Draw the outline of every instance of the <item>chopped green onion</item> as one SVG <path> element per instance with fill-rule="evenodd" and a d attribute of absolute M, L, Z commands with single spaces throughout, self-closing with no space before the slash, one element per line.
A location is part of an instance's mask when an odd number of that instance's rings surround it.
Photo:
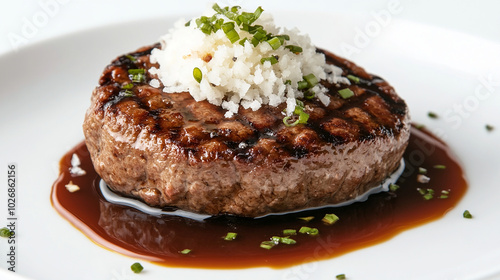
<path fill-rule="evenodd" d="M 471 213 L 467 210 L 466 209 L 463 213 L 463 217 L 469 219 L 471 219 L 473 217 Z"/>
<path fill-rule="evenodd" d="M 317 235 L 319 232 L 320 231 L 316 228 L 312 228 L 304 226 L 299 229 L 299 233 L 307 234 L 313 236 Z"/>
<path fill-rule="evenodd" d="M 191 251 L 191 249 L 184 249 L 181 251 L 179 251 L 179 253 L 184 254 L 189 254 Z"/>
<path fill-rule="evenodd" d="M 261 241 L 260 247 L 265 249 L 269 249 L 268 250 L 275 246 L 277 244 L 272 241 L 263 241 L 262 243 Z"/>
<path fill-rule="evenodd" d="M 199 83 L 201 82 L 202 78 L 202 74 L 201 70 L 197 67 L 196 66 L 193 70 L 193 76 L 195 80 Z"/>
<path fill-rule="evenodd" d="M 125 55 L 130 61 L 135 62 L 137 61 L 136 57 L 133 56 L 129 54 Z"/>
<path fill-rule="evenodd" d="M 331 225 L 335 223 L 339 220 L 339 217 L 337 215 L 333 214 L 326 214 L 322 220 L 325 223 L 329 225 Z"/>
<path fill-rule="evenodd" d="M 288 121 L 291 117 L 289 116 L 287 116 L 283 118 L 283 123 L 286 124 L 284 125 L 288 127 L 297 126 L 295 125 L 299 124 L 299 120 L 298 119 L 294 122 L 293 123 L 289 123 Z"/>
<path fill-rule="evenodd" d="M 122 89 L 131 89 L 135 86 L 134 85 L 133 83 L 129 83 L 127 84 L 123 86 L 122 85 Z"/>
<path fill-rule="evenodd" d="M 300 46 L 292 45 L 288 45 L 284 47 L 289 50 L 291 52 L 297 54 L 302 52 L 303 50 Z"/>
<path fill-rule="evenodd" d="M 356 76 L 350 74 L 348 75 L 347 76 L 348 79 L 356 84 L 359 84 L 360 80 L 360 78 Z"/>
<path fill-rule="evenodd" d="M 189 21 L 185 23 L 186 28 L 187 27 L 190 26 L 191 22 L 191 20 L 189 20 Z"/>
<path fill-rule="evenodd" d="M 13 232 L 9 229 L 6 227 L 0 229 L 0 237 L 2 237 L 6 238 L 10 237 L 14 235 L 14 232 Z"/>
<path fill-rule="evenodd" d="M 314 219 L 316 217 L 312 216 L 309 216 L 305 217 L 300 217 L 298 218 L 304 221 L 308 222 Z"/>
<path fill-rule="evenodd" d="M 344 88 L 346 89 L 342 89 L 338 91 L 339 95 L 344 99 L 352 98 L 350 97 L 354 96 L 354 94 L 352 90 L 348 88 Z"/>
<path fill-rule="evenodd" d="M 123 97 L 132 97 L 134 95 L 132 90 L 128 89 L 127 89 L 123 91 L 121 91 L 119 95 Z"/>
<path fill-rule="evenodd" d="M 282 44 L 281 39 L 277 37 L 274 37 L 268 40 L 267 41 L 272 48 L 274 50 L 278 49 Z"/>
<path fill-rule="evenodd" d="M 446 195 L 450 194 L 450 191 L 448 190 L 442 190 L 441 193 Z"/>
<path fill-rule="evenodd" d="M 297 83 L 299 91 L 300 90 L 306 89 L 308 88 L 308 84 L 307 81 L 303 80 L 304 81 L 300 81 Z"/>
<path fill-rule="evenodd" d="M 284 230 L 283 231 L 283 235 L 288 236 L 292 235 L 296 235 L 297 233 L 298 232 L 294 229 L 286 229 Z"/>
<path fill-rule="evenodd" d="M 277 56 L 270 56 L 272 57 L 263 58 L 261 59 L 261 63 L 263 64 L 267 61 L 269 61 L 271 64 L 272 65 L 277 63 L 278 61 L 278 60 Z"/>
<path fill-rule="evenodd" d="M 494 126 L 488 124 L 485 126 L 486 130 L 490 132 L 494 130 Z"/>
<path fill-rule="evenodd" d="M 129 69 L 128 72 L 132 82 L 136 83 L 140 83 L 145 82 L 145 69 Z"/>
<path fill-rule="evenodd" d="M 137 262 L 131 265 L 131 270 L 135 273 L 139 273 L 143 271 L 143 266 L 139 263 Z"/>
<path fill-rule="evenodd" d="M 429 200 L 433 198 L 433 194 L 429 193 L 425 193 L 427 194 L 423 195 L 423 197 L 425 200 Z"/>
<path fill-rule="evenodd" d="M 306 124 L 309 118 L 309 114 L 306 113 L 302 111 L 303 112 L 300 112 L 298 121 L 299 121 L 300 124 Z"/>
<path fill-rule="evenodd" d="M 336 274 L 336 279 L 341 280 L 345 280 L 346 278 L 345 274 L 338 274 L 337 276 Z"/>
<path fill-rule="evenodd" d="M 303 77 L 304 79 L 307 83 L 309 87 L 310 88 L 311 88 L 318 84 L 318 80 L 316 76 L 315 75 L 311 73 L 312 74 L 307 75 Z"/>
<path fill-rule="evenodd" d="M 280 243 L 290 245 L 296 244 L 296 240 L 293 239 L 289 237 L 281 237 L 280 239 Z"/>
<path fill-rule="evenodd" d="M 289 245 L 296 244 L 296 242 L 295 240 L 290 238 L 291 237 L 285 237 L 273 236 L 271 239 L 272 242 L 276 245 L 280 243 Z"/>
<path fill-rule="evenodd" d="M 433 168 L 438 169 L 442 169 L 440 170 L 446 169 L 446 166 L 444 165 L 434 165 Z"/>
<path fill-rule="evenodd" d="M 224 32 L 229 40 L 232 42 L 230 43 L 234 43 L 240 39 L 240 37 L 236 30 L 233 28 L 235 27 L 233 22 L 229 22 L 222 24 L 222 26 L 221 27 Z"/>
<path fill-rule="evenodd" d="M 427 169 L 420 167 L 419 168 L 418 173 L 421 174 L 426 174 L 427 173 Z"/>
<path fill-rule="evenodd" d="M 391 183 L 389 186 L 390 191 L 394 192 L 395 191 L 399 189 L 400 187 L 399 185 Z"/>
<path fill-rule="evenodd" d="M 228 232 L 224 238 L 224 240 L 228 241 L 232 241 L 232 240 L 236 239 L 237 235 L 237 233 L 232 232 Z"/>
<path fill-rule="evenodd" d="M 443 194 L 438 197 L 441 199 L 447 199 L 448 197 L 448 195 Z"/>
<path fill-rule="evenodd" d="M 436 113 L 432 112 L 428 112 L 428 116 L 431 118 L 436 119 L 438 118 L 438 115 Z"/>

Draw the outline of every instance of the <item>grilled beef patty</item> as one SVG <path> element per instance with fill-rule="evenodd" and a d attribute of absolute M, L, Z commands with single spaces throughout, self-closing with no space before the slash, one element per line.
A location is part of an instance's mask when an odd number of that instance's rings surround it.
<path fill-rule="evenodd" d="M 286 127 L 283 122 L 285 104 L 275 107 L 264 105 L 257 111 L 240 108 L 239 113 L 231 118 L 224 118 L 225 110 L 206 101 L 196 102 L 187 92 L 167 93 L 148 84 L 155 77 L 147 73 L 147 69 L 158 66 L 149 61 L 150 52 L 157 44 L 117 58 L 105 69 L 91 98 L 91 105 L 86 114 L 83 129 L 95 169 L 111 189 L 126 196 L 135 197 L 152 206 L 177 208 L 210 215 L 229 214 L 250 217 L 339 203 L 353 198 L 378 185 L 397 168 L 408 142 L 410 124 L 407 106 L 386 81 L 369 73 L 347 60 L 325 51 L 326 61 L 344 69 L 344 75 L 351 74 L 360 78 L 360 82 L 347 86 L 356 94 L 348 99 L 341 98 L 337 92 L 348 85 L 340 87 L 321 81 L 329 90 L 330 104 L 326 108 L 318 99 L 304 100 L 305 110 L 310 116 L 307 124 Z M 145 80 L 132 82 L 128 69 L 146 69 Z"/>

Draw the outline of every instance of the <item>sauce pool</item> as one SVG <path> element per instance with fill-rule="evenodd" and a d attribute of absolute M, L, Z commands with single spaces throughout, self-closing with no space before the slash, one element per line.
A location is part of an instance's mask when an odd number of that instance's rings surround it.
<path fill-rule="evenodd" d="M 206 268 L 243 268 L 263 266 L 280 268 L 299 264 L 309 261 L 331 258 L 385 241 L 401 232 L 442 217 L 455 206 L 465 193 L 467 188 L 462 169 L 446 145 L 427 132 L 412 128 L 410 142 L 404 156 L 406 166 L 404 172 L 398 181 L 399 189 L 370 196 L 367 201 L 336 208 L 332 207 L 284 215 L 278 215 L 255 219 L 226 216 L 212 217 L 201 222 L 182 217 L 165 215 L 156 217 L 127 206 L 113 204 L 106 201 L 99 190 L 100 177 L 94 171 L 88 150 L 83 142 L 65 154 L 60 163 L 60 175 L 53 186 L 51 200 L 54 207 L 60 214 L 97 244 L 122 254 L 168 266 Z M 274 236 L 284 236 L 284 229 L 295 229 L 298 234 L 289 236 L 297 242 L 291 245 L 279 244 L 270 249 L 260 248 L 261 242 L 268 241 Z M 72 176 L 69 171 L 72 154 L 78 154 L 86 176 Z M 325 214 L 336 214 L 341 219 L 332 225 L 328 225 L 321 221 Z M 317 228 L 320 233 L 315 236 L 298 233 L 302 226 Z M 426 168 L 430 183 L 418 183 L 419 168 Z M 65 187 L 70 181 L 81 189 L 70 193 Z M 223 239 L 229 231 L 237 233 L 236 239 L 229 241 Z M 429 193 L 428 188 L 433 191 L 433 198 L 425 199 L 423 193 Z M 300 217 L 315 217 L 310 221 L 303 221 Z M 185 249 L 191 249 L 187 255 L 180 252 Z M 436 164 L 446 168 L 436 168 Z"/>

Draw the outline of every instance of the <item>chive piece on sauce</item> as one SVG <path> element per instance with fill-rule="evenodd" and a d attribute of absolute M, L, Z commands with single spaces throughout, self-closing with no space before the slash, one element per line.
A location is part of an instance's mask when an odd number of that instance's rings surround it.
<path fill-rule="evenodd" d="M 142 272 L 144 268 L 143 267 L 140 263 L 137 262 L 131 265 L 131 269 L 134 273 L 138 273 Z"/>
<path fill-rule="evenodd" d="M 485 127 L 488 132 L 490 132 L 494 130 L 494 127 L 491 125 L 487 124 Z"/>
<path fill-rule="evenodd" d="M 391 183 L 389 186 L 389 190 L 393 192 L 399 189 L 400 187 L 399 185 Z"/>
<path fill-rule="evenodd" d="M 313 236 L 317 235 L 318 233 L 319 235 L 319 230 L 316 228 L 312 228 L 304 226 L 299 229 L 299 233 L 306 234 Z"/>
<path fill-rule="evenodd" d="M 288 236 L 292 235 L 296 235 L 297 233 L 298 232 L 294 229 L 286 229 L 284 230 L 283 231 L 283 235 Z"/>
<path fill-rule="evenodd" d="M 191 249 L 184 249 L 181 251 L 178 252 L 185 255 L 190 253 L 191 251 Z"/>
<path fill-rule="evenodd" d="M 232 241 L 232 240 L 236 239 L 237 235 L 237 233 L 233 232 L 228 232 L 224 238 L 224 240 L 228 241 Z"/>
<path fill-rule="evenodd" d="M 261 241 L 260 247 L 265 249 L 269 249 L 268 250 L 272 248 L 277 244 L 272 241 L 263 241 L 262 243 Z"/>
<path fill-rule="evenodd" d="M 336 279 L 341 280 L 345 280 L 346 278 L 345 274 L 338 274 L 337 276 L 336 274 Z"/>
<path fill-rule="evenodd" d="M 472 218 L 472 214 L 468 211 L 470 210 L 465 210 L 463 213 L 463 217 L 469 219 L 471 219 Z"/>
<path fill-rule="evenodd" d="M 326 214 L 322 220 L 325 223 L 329 225 L 331 225 L 335 223 L 339 220 L 339 217 L 337 215 L 333 214 Z"/>
<path fill-rule="evenodd" d="M 446 169 L 446 166 L 444 165 L 434 165 L 433 168 L 438 169 L 442 169 L 440 170 Z"/>
<path fill-rule="evenodd" d="M 300 217 L 298 218 L 304 221 L 308 222 L 314 219 L 316 217 L 312 216 L 309 216 L 305 217 Z"/>
<path fill-rule="evenodd" d="M 344 99 L 347 99 L 352 97 L 353 95 L 354 97 L 354 92 L 350 89 L 348 88 L 344 88 L 346 89 L 342 89 L 338 91 L 339 95 Z"/>

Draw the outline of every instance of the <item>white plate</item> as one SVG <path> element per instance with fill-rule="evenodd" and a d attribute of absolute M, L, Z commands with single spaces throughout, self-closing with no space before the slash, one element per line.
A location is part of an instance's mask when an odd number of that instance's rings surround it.
<path fill-rule="evenodd" d="M 0 225 L 6 222 L 6 201 L 7 163 L 16 162 L 18 171 L 17 236 L 17 274 L 36 279 L 214 279 L 334 279 L 337 274 L 344 273 L 351 279 L 486 279 L 500 277 L 500 210 L 498 206 L 500 173 L 500 93 L 500 46 L 494 42 L 451 31 L 394 19 L 386 27 L 374 20 L 354 14 L 324 12 L 307 12 L 307 21 L 297 21 L 298 12 L 275 15 L 282 26 L 297 26 L 309 33 L 316 44 L 345 56 L 347 46 L 358 51 L 350 56 L 358 64 L 387 79 L 408 102 L 414 120 L 424 124 L 447 140 L 464 166 L 471 187 L 461 202 L 442 219 L 402 233 L 386 242 L 325 261 L 311 262 L 285 269 L 258 268 L 241 270 L 215 270 L 166 268 L 142 261 L 146 271 L 135 276 L 128 267 L 137 260 L 104 249 L 93 243 L 56 213 L 49 201 L 51 186 L 58 173 L 58 161 L 64 153 L 83 139 L 81 125 L 90 95 L 104 66 L 114 57 L 155 41 L 178 17 L 143 21 L 103 27 L 49 40 L 0 57 L 1 100 L 0 107 L 0 148 L 1 152 L 0 167 Z M 427 118 L 427 111 L 435 111 L 442 117 L 435 120 Z M 462 213 L 467 208 L 475 216 L 471 220 L 462 218 Z M 321 25 L 331 27 L 332 35 L 325 36 L 326 30 L 316 28 Z M 7 242 L 1 239 L 0 252 L 7 252 Z M 484 126 L 489 123 L 498 129 L 488 133 Z M 2 253 L 0 263 L 5 268 L 6 255 Z M 8 272 L 0 269 L 0 276 Z"/>

